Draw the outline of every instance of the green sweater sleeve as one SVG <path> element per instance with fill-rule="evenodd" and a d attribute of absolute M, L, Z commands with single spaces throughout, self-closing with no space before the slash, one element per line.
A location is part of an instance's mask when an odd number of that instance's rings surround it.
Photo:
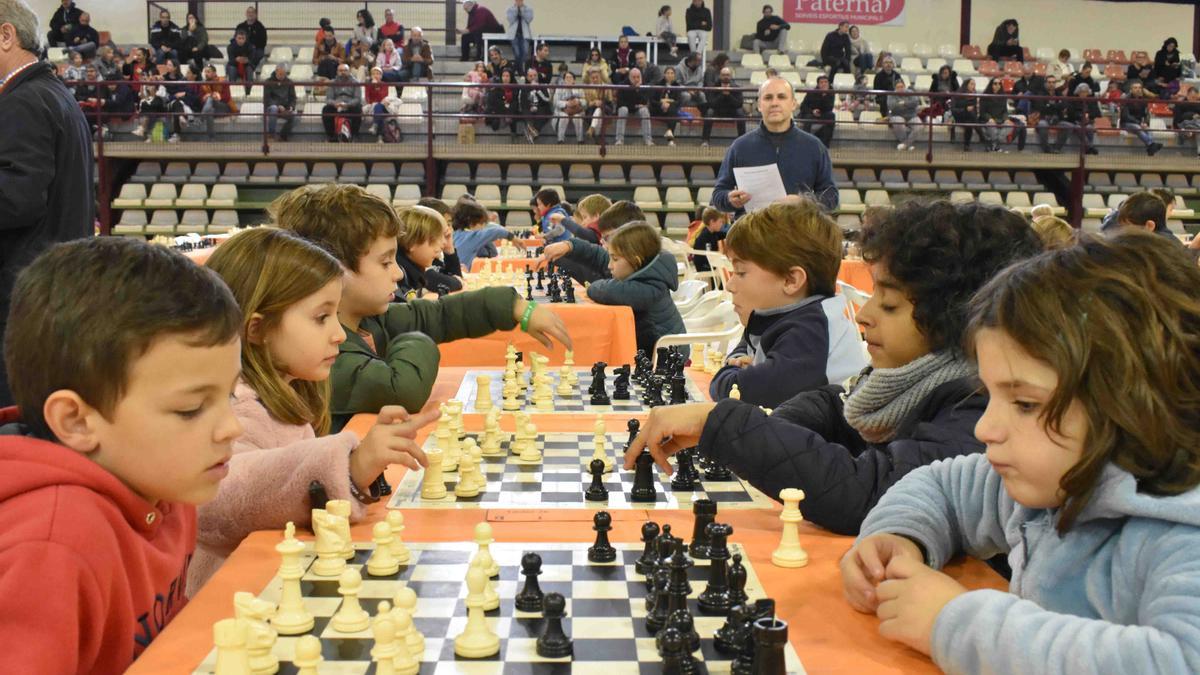
<path fill-rule="evenodd" d="M 347 342 L 343 344 L 331 372 L 331 415 L 337 416 L 361 413 L 377 413 L 384 405 L 400 405 L 412 412 L 420 410 L 428 399 L 436 378 L 440 356 L 437 346 L 429 337 L 415 332 L 398 335 L 383 345 L 379 356 L 372 354 L 362 338 L 349 332 Z"/>
<path fill-rule="evenodd" d="M 421 300 L 393 304 L 382 318 L 384 328 L 390 342 L 392 336 L 415 331 L 423 333 L 437 343 L 448 342 L 465 338 L 482 337 L 498 330 L 512 330 L 517 324 L 513 309 L 518 296 L 514 288 L 496 287 L 447 295 L 435 301 Z"/>
<path fill-rule="evenodd" d="M 602 246 L 590 243 L 579 238 L 572 238 L 571 243 L 571 249 L 564 257 L 570 260 L 607 275 L 608 271 L 609 254 Z"/>

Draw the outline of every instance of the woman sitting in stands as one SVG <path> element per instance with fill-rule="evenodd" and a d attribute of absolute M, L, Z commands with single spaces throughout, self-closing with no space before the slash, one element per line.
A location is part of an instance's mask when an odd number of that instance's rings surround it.
<path fill-rule="evenodd" d="M 1019 42 L 1019 25 L 1016 19 L 1007 19 L 996 28 L 991 42 L 987 48 L 987 55 L 998 61 L 1005 60 L 1024 61 L 1023 49 Z"/>

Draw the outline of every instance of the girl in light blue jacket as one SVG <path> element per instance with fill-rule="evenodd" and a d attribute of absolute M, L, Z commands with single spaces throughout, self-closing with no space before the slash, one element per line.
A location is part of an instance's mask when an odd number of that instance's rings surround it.
<path fill-rule="evenodd" d="M 1086 237 L 1078 244 L 1012 266 L 979 292 L 974 300 L 969 339 L 991 401 L 975 429 L 987 452 L 938 462 L 909 473 L 882 498 L 863 523 L 859 539 L 841 562 L 845 593 L 854 608 L 879 616 L 881 634 L 928 654 L 948 673 L 1200 673 L 1200 448 L 1200 303 L 1195 297 L 1200 270 L 1177 245 L 1149 233 L 1129 231 L 1108 240 Z M 967 589 L 937 570 L 962 553 L 984 559 L 1005 553 L 1013 572 L 1009 592 Z"/>

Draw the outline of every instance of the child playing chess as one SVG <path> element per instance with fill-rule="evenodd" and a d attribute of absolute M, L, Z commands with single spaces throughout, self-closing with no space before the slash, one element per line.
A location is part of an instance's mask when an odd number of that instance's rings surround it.
<path fill-rule="evenodd" d="M 661 236 L 656 228 L 643 221 L 635 221 L 621 226 L 609 237 L 605 248 L 581 243 L 595 253 L 597 260 L 606 263 L 612 278 L 595 281 L 587 287 L 588 297 L 597 304 L 630 306 L 634 314 L 637 348 L 649 354 L 654 353 L 657 341 L 664 335 L 686 333 L 686 328 L 671 295 L 678 287 L 678 272 L 674 256 L 662 251 Z"/>
<path fill-rule="evenodd" d="M 500 287 L 457 293 L 435 301 L 415 300 L 405 303 L 391 303 L 401 272 L 396 264 L 397 238 L 402 226 L 390 203 L 354 185 L 327 184 L 299 188 L 278 198 L 270 208 L 274 222 L 331 252 L 346 270 L 337 315 L 346 335 L 332 369 L 330 407 L 332 430 L 339 431 L 354 413 L 377 413 L 385 405 L 399 405 L 410 411 L 420 410 L 427 401 L 437 375 L 439 355 L 436 343 L 486 335 L 498 330 L 511 330 L 517 326 L 550 349 L 554 339 L 571 349 L 571 340 L 560 318 L 546 308 L 520 298 L 514 289 Z"/>
<path fill-rule="evenodd" d="M 453 241 L 462 267 L 469 271 L 475 258 L 483 255 L 484 249 L 494 242 L 503 239 L 510 240 L 517 249 L 524 251 L 524 245 L 514 234 L 502 226 L 490 222 L 488 211 L 476 201 L 463 199 L 457 202 L 452 212 Z M 484 257 L 495 257 L 494 248 L 492 254 Z"/>
<path fill-rule="evenodd" d="M 554 223 L 551 219 L 553 215 L 558 214 L 566 215 L 566 203 L 562 201 L 560 194 L 555 188 L 541 188 L 530 201 L 530 205 L 542 236 L 547 243 L 552 243 L 564 240 L 570 237 L 570 233 L 559 223 Z"/>
<path fill-rule="evenodd" d="M 188 595 L 194 595 L 246 535 L 255 530 L 283 528 L 289 521 L 307 526 L 312 511 L 307 492 L 312 481 L 320 481 L 330 498 L 352 503 L 351 522 L 362 519 L 366 505 L 379 500 L 376 478 L 393 462 L 415 469 L 426 464 L 424 454 L 413 440 L 417 429 L 437 419 L 436 410 L 410 418 L 401 407 L 384 406 L 376 424 L 361 440 L 350 431 L 330 435 L 328 376 L 346 336 L 337 318 L 343 284 L 343 268 L 328 252 L 290 233 L 269 226 L 239 232 L 215 251 L 207 264 L 224 279 L 242 309 L 242 376 L 234 393 L 234 410 L 245 432 L 235 445 L 228 476 L 214 500 L 200 509 L 198 547 L 188 578 Z"/>
<path fill-rule="evenodd" d="M 645 215 L 634 202 L 623 200 L 615 203 L 601 213 L 596 222 L 599 240 L 596 244 L 579 237 L 573 237 L 567 240 L 549 244 L 543 250 L 543 254 L 536 263 L 539 268 L 553 261 L 579 283 L 591 283 L 597 280 L 611 278 L 607 257 L 602 248 L 606 240 L 615 230 L 629 222 L 645 221 Z"/>
<path fill-rule="evenodd" d="M 184 583 L 196 538 L 196 506 L 212 498 L 227 471 L 233 441 L 242 433 L 230 401 L 240 369 L 239 306 L 216 274 L 169 249 L 126 238 L 102 237 L 63 243 L 38 256 L 20 275 L 13 290 L 5 347 L 9 381 L 18 407 L 0 410 L 0 544 L 0 673 L 123 673 L 185 605 Z"/>
<path fill-rule="evenodd" d="M 847 318 L 845 298 L 836 294 L 837 275 L 841 260 L 842 242 L 839 226 L 812 200 L 802 199 L 793 202 L 777 203 L 741 217 L 730 230 L 725 245 L 734 271 L 726 286 L 746 327 L 741 340 L 730 353 L 725 365 L 714 377 L 709 388 L 713 401 L 727 398 L 734 384 L 739 388 L 742 401 L 772 408 L 800 393 L 830 384 L 840 384 L 863 369 L 867 364 L 857 327 Z"/>
<path fill-rule="evenodd" d="M 975 430 L 987 453 L 958 457 L 918 469 L 896 484 L 866 517 L 859 540 L 840 562 L 845 593 L 853 608 L 879 615 L 881 634 L 930 655 L 944 671 L 1004 673 L 1200 672 L 1200 565 L 1194 553 L 1200 545 L 1200 356 L 1195 348 L 1200 331 L 1200 306 L 1193 295 L 1200 282 L 1197 266 L 1176 244 L 1146 232 L 1122 231 L 1108 240 L 1092 237 L 1007 269 L 973 300 L 968 342 L 991 400 Z M 970 591 L 937 570 L 961 552 L 982 558 L 1006 553 L 1013 572 L 1009 591 Z"/>
<path fill-rule="evenodd" d="M 437 299 L 440 295 L 463 290 L 462 271 L 455 249 L 452 230 L 440 213 L 428 207 L 418 205 L 400 209 L 398 213 L 403 226 L 398 237 L 398 248 L 396 260 L 404 275 L 399 284 L 399 293 L 406 301 L 418 298 Z M 443 262 L 441 269 L 435 269 L 434 264 L 440 255 Z"/>
<path fill-rule="evenodd" d="M 875 293 L 857 314 L 871 357 L 871 366 L 850 384 L 848 396 L 835 384 L 798 394 L 767 415 L 759 406 L 730 398 L 723 401 L 654 408 L 625 456 L 628 467 L 646 447 L 668 473 L 667 455 L 698 445 L 700 455 L 722 464 L 772 497 L 789 487 L 805 491 L 804 514 L 809 521 L 838 533 L 856 533 L 867 512 L 893 484 L 911 470 L 939 459 L 983 451 L 972 431 L 987 401 L 961 348 L 967 304 L 972 295 L 1003 267 L 1041 251 L 1040 240 L 1022 217 L 1006 209 L 975 204 L 956 205 L 944 200 L 906 204 L 864 227 L 861 246 L 875 283 Z"/>
<path fill-rule="evenodd" d="M 562 213 L 554 213 L 550 214 L 550 220 L 553 225 L 561 224 L 572 236 L 592 244 L 600 244 L 601 232 L 598 225 L 600 215 L 612 205 L 611 199 L 601 194 L 590 194 L 579 201 L 575 208 L 573 217 Z"/>

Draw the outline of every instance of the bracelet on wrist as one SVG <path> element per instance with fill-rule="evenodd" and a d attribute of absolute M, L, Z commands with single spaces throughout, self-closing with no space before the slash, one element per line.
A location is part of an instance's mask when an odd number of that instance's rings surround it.
<path fill-rule="evenodd" d="M 533 312 L 537 305 L 536 301 L 528 301 L 526 308 L 520 320 L 520 327 L 523 332 L 528 332 L 528 326 L 529 320 Z"/>

